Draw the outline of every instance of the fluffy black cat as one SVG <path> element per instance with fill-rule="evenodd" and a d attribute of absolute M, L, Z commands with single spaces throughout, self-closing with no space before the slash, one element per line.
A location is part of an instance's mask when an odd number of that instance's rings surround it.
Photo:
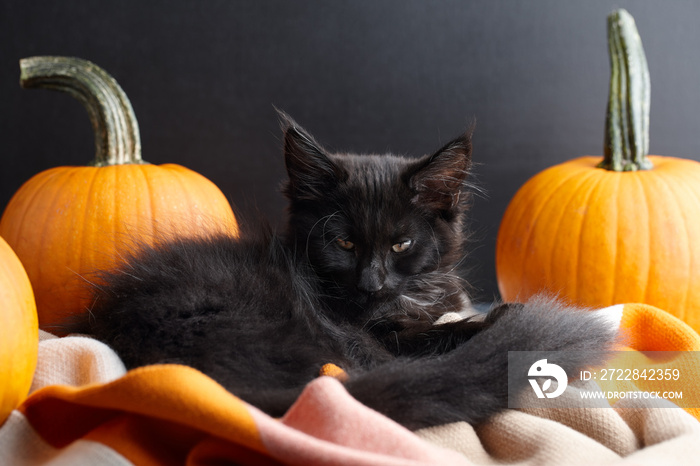
<path fill-rule="evenodd" d="M 289 222 L 286 234 L 280 237 L 261 227 L 243 228 L 240 238 L 217 236 L 195 239 L 179 239 L 152 247 L 143 247 L 115 270 L 101 273 L 101 285 L 95 289 L 95 303 L 82 330 L 111 345 L 129 368 L 156 363 L 180 363 L 200 369 L 234 394 L 274 416 L 282 416 L 324 364 L 333 363 L 347 371 L 346 388 L 356 399 L 413 430 L 459 420 L 476 424 L 508 406 L 508 351 L 568 351 L 558 362 L 569 374 L 601 361 L 617 337 L 609 325 L 591 313 L 562 306 L 545 298 L 522 304 L 501 304 L 482 318 L 445 323 L 434 323 L 445 312 L 465 310 L 470 305 L 463 283 L 456 270 L 465 253 L 465 218 L 469 197 L 466 183 L 471 161 L 471 133 L 465 133 L 432 155 L 417 159 L 383 155 L 330 154 L 292 120 L 284 116 L 284 152 L 289 178 L 283 190 L 289 201 Z M 527 385 L 525 376 L 514 391 Z"/>

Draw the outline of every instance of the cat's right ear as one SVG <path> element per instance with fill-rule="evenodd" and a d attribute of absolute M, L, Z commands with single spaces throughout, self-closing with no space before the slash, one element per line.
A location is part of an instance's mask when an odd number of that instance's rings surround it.
<path fill-rule="evenodd" d="M 313 200 L 323 198 L 333 186 L 346 177 L 345 171 L 331 160 L 324 148 L 314 140 L 312 136 L 285 113 L 278 110 L 284 135 L 284 154 L 289 180 L 285 188 L 285 192 L 290 198 L 300 200 Z"/>
<path fill-rule="evenodd" d="M 452 213 L 465 210 L 467 197 L 463 193 L 471 164 L 471 156 L 472 150 L 471 137 L 473 129 L 473 124 L 461 135 L 447 144 L 431 156 L 419 160 L 410 173 L 409 185 L 417 192 L 413 202 L 422 206 L 445 213 Z"/>

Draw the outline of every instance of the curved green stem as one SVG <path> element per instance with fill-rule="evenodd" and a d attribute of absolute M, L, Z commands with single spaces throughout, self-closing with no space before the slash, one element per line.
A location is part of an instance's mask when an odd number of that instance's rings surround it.
<path fill-rule="evenodd" d="M 96 65 L 86 60 L 71 57 L 49 56 L 38 56 L 20 60 L 20 83 L 23 88 L 43 88 L 52 89 L 68 93 L 80 101 L 87 111 L 94 130 L 96 151 L 94 161 L 89 165 L 100 166 L 135 163 L 145 163 L 141 157 L 141 146 L 138 124 L 132 107 L 126 95 L 114 78 Z"/>
<path fill-rule="evenodd" d="M 612 171 L 624 171 L 647 170 L 652 168 L 652 162 L 648 159 L 649 135 L 650 87 L 648 66 L 640 38 L 633 17 L 624 9 L 614 11 L 608 17 L 608 41 L 611 67 L 610 88 L 606 119 L 604 159 L 598 166 Z"/>

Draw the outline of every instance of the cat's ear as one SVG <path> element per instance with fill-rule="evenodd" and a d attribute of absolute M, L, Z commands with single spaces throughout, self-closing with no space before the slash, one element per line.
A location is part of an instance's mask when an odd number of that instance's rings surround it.
<path fill-rule="evenodd" d="M 465 133 L 447 144 L 434 154 L 418 161 L 409 173 L 409 185 L 416 194 L 413 199 L 414 203 L 433 210 L 443 212 L 453 212 L 464 207 L 466 197 L 463 192 L 465 184 L 471 165 L 472 146 L 471 141 L 472 128 L 470 127 Z"/>
<path fill-rule="evenodd" d="M 334 162 L 323 147 L 315 141 L 312 136 L 285 113 L 278 111 L 284 135 L 284 156 L 289 179 L 285 191 L 289 197 L 300 200 L 310 200 L 323 198 L 327 191 L 346 177 L 345 171 Z"/>

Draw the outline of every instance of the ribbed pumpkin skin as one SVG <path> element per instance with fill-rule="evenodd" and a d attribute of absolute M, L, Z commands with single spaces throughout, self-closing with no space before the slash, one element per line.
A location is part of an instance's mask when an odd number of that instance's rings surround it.
<path fill-rule="evenodd" d="M 140 242 L 151 243 L 172 234 L 186 236 L 221 230 L 236 234 L 237 224 L 227 199 L 211 181 L 193 171 L 178 165 L 125 164 L 100 167 L 58 167 L 39 173 L 26 182 L 11 199 L 0 221 L 0 234 L 12 247 L 22 262 L 33 285 L 41 328 L 60 334 L 62 329 L 53 327 L 67 316 L 84 311 L 89 305 L 90 282 L 100 281 L 93 273 L 100 269 L 108 269 Z"/>
<path fill-rule="evenodd" d="M 22 402 L 29 392 L 38 356 L 38 327 L 36 307 L 29 279 L 20 261 L 7 243 L 0 237 L 0 425 L 2 425 L 12 410 Z"/>
<path fill-rule="evenodd" d="M 601 306 L 634 302 L 651 304 L 670 312 L 700 331 L 700 163 L 691 160 L 658 156 L 648 156 L 655 168 L 646 171 L 618 172 L 595 168 L 601 157 L 582 157 L 550 168 L 534 176 L 516 194 L 509 205 L 502 221 L 497 240 L 496 263 L 499 290 L 505 301 L 518 301 L 543 291 L 556 294 L 572 302 L 587 306 Z"/>

